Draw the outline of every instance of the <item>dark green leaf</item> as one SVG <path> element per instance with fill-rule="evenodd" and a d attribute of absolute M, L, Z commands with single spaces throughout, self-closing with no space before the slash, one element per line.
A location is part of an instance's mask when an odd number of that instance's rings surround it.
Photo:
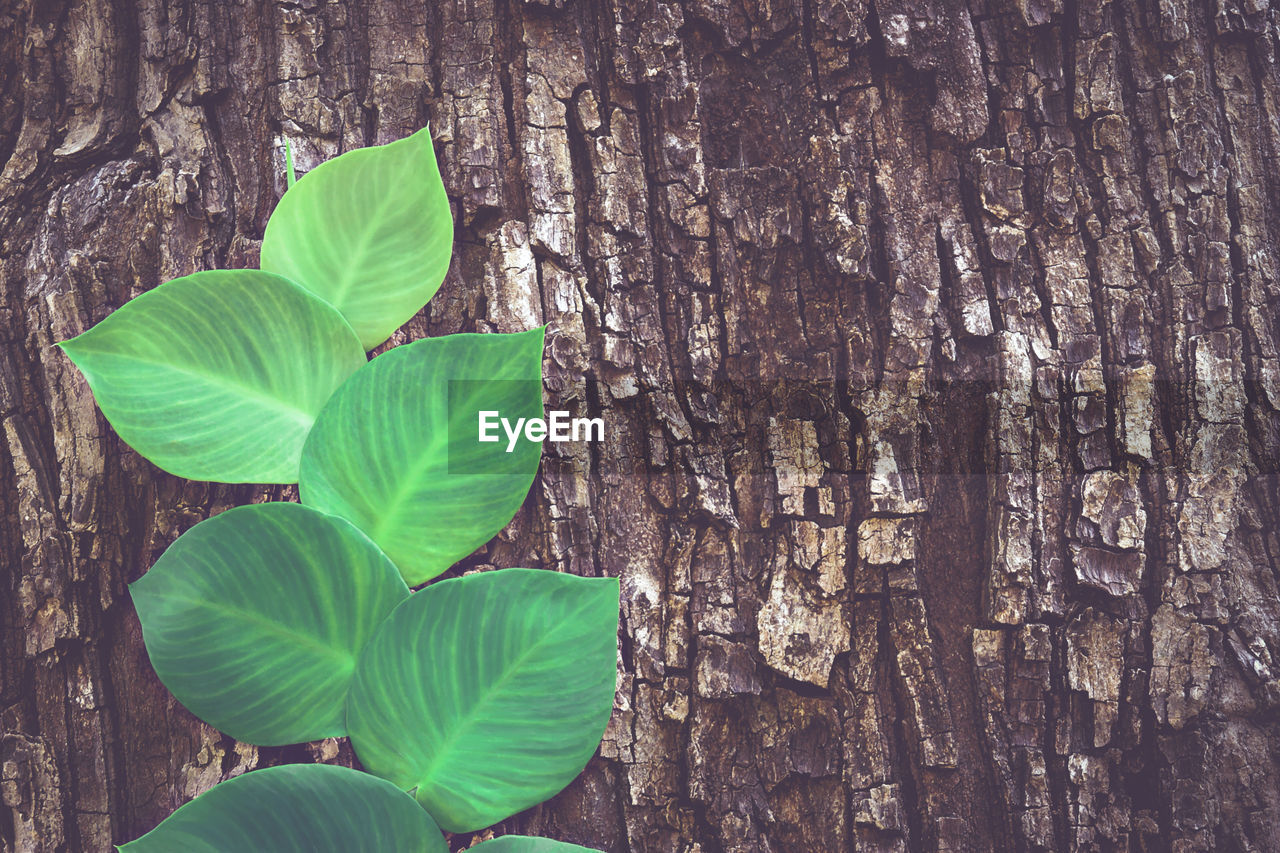
<path fill-rule="evenodd" d="M 254 771 L 219 784 L 186 804 L 146 835 L 118 848 L 123 853 L 363 853 L 448 853 L 448 847 L 433 820 L 413 799 L 388 782 L 348 768 L 325 765 L 288 765 Z"/>
<path fill-rule="evenodd" d="M 600 851 L 565 842 L 527 836 L 507 835 L 484 842 L 469 849 L 468 853 L 600 853 Z"/>
<path fill-rule="evenodd" d="M 493 537 L 518 511 L 535 476 L 541 453 L 541 445 L 521 438 L 509 454 L 505 437 L 494 443 L 478 442 L 478 410 L 495 410 L 511 420 L 541 417 L 541 364 L 543 329 L 517 334 L 464 334 L 426 339 L 392 349 L 357 372 L 325 406 L 303 450 L 299 490 L 304 503 L 351 520 L 388 554 L 412 586 L 428 581 Z"/>
<path fill-rule="evenodd" d="M 345 521 L 293 503 L 269 503 L 233 509 L 202 522 L 178 538 L 149 572 L 129 587 L 141 621 L 146 648 L 160 680 L 193 714 L 241 741 L 261 745 L 281 745 L 345 734 L 344 702 L 358 655 L 379 624 L 409 592 L 392 563 L 360 532 Z"/>
<path fill-rule="evenodd" d="M 348 700 L 348 727 L 355 751 L 366 768 L 415 794 L 442 827 L 451 832 L 471 831 L 500 821 L 557 793 L 581 771 L 599 744 L 612 709 L 615 682 L 618 585 L 615 579 L 588 579 L 542 570 L 503 569 L 440 582 L 414 594 L 394 611 L 362 653 Z"/>

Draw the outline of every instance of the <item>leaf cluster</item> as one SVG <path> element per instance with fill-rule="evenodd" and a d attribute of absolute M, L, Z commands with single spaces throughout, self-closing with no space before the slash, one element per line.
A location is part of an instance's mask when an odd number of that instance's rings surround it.
<path fill-rule="evenodd" d="M 602 737 L 613 704 L 618 608 L 618 582 L 528 569 L 504 569 L 445 580 L 411 593 L 495 535 L 518 511 L 536 475 L 541 450 L 529 441 L 498 459 L 474 440 L 477 411 L 492 408 L 524 418 L 540 417 L 543 331 L 428 338 L 365 358 L 436 293 L 449 266 L 453 223 L 429 136 L 426 129 L 395 143 L 346 153 L 290 184 L 264 231 L 260 269 L 203 271 L 167 282 L 134 299 L 83 334 L 60 345 L 88 380 L 101 410 L 123 440 L 160 468 L 183 477 L 223 482 L 298 483 L 301 501 L 242 506 L 201 522 L 178 538 L 131 589 L 152 666 L 171 693 L 202 720 L 247 743 L 271 746 L 346 735 L 368 774 L 325 765 L 291 765 L 252 772 L 214 787 L 121 850 L 446 851 L 441 829 L 460 833 L 486 827 L 557 793 L 583 769 Z M 477 847 L 495 853 L 584 850 L 558 842 L 510 836 Z"/>

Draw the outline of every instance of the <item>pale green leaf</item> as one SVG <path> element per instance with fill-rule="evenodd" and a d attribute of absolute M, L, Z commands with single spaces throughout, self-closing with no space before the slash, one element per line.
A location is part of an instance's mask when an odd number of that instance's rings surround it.
<path fill-rule="evenodd" d="M 284 278 L 255 270 L 203 271 L 166 283 L 130 301 L 87 332 L 59 344 L 85 376 L 104 415 L 126 443 L 163 470 L 190 479 L 227 482 L 296 483 L 301 447 L 319 410 L 335 389 L 367 359 L 350 326 L 329 306 Z"/>
<path fill-rule="evenodd" d="M 287 190 L 268 221 L 261 249 L 261 268 L 281 274 L 301 284 L 339 310 L 352 324 L 366 349 L 375 348 L 425 305 L 441 284 L 450 264 L 453 235 L 452 217 L 428 131 L 424 129 L 407 138 L 389 144 L 350 151 L 311 170 Z"/>

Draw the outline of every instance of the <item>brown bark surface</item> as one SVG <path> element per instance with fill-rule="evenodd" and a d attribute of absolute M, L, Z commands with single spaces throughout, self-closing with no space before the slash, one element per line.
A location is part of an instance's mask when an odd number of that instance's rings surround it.
<path fill-rule="evenodd" d="M 282 190 L 285 139 L 305 169 L 336 153 L 432 126 L 458 228 L 453 269 L 438 296 L 392 343 L 430 334 L 549 326 L 547 405 L 605 417 L 605 443 L 548 446 L 531 497 L 508 530 L 466 565 L 524 565 L 623 578 L 623 624 L 616 712 L 598 757 L 567 792 L 501 827 L 631 853 L 1070 850 L 1263 851 L 1280 849 L 1280 86 L 1278 14 L 1263 0 L 685 0 L 443 1 L 0 0 L 0 801 L 0 850 L 101 851 L 135 837 L 215 782 L 269 763 L 353 760 L 344 742 L 264 750 L 236 743 L 193 718 L 166 693 L 149 667 L 127 588 L 183 529 L 230 506 L 292 492 L 187 482 L 162 474 L 123 445 L 97 411 L 85 381 L 51 344 L 86 329 L 139 292 L 196 269 L 255 265 L 264 224 Z"/>

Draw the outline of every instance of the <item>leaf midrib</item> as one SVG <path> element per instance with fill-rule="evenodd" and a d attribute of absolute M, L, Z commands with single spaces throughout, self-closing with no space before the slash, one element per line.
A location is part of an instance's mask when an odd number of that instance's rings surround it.
<path fill-rule="evenodd" d="M 375 542 L 382 542 L 387 530 L 394 530 L 403 526 L 399 521 L 401 511 L 409 498 L 417 492 L 419 485 L 427 471 L 432 470 L 440 460 L 442 444 L 447 449 L 447 442 L 440 442 L 437 437 L 442 433 L 448 436 L 451 425 L 446 419 L 442 429 L 433 429 L 428 440 L 417 454 L 413 456 L 413 460 L 385 502 L 380 505 L 374 515 L 376 519 L 370 528 L 369 535 Z M 464 381 L 452 376 L 449 381 Z M 470 404 L 461 407 L 469 410 Z"/>
<path fill-rule="evenodd" d="M 385 193 L 380 196 L 373 212 L 365 219 L 365 227 L 360 231 L 357 242 L 347 255 L 348 261 L 342 267 L 332 302 L 333 306 L 345 315 L 344 302 L 357 278 L 356 271 L 366 266 L 366 257 L 372 254 L 369 249 L 375 229 L 372 224 L 381 220 L 386 210 L 390 205 L 391 193 Z"/>
<path fill-rule="evenodd" d="M 200 609 L 224 616 L 237 616 L 264 628 L 269 632 L 295 640 L 298 645 L 311 648 L 350 666 L 354 672 L 355 653 L 316 640 L 310 636 L 280 625 L 253 611 L 223 603 L 211 602 L 207 599 L 176 593 L 154 593 L 157 598 L 195 605 Z"/>
<path fill-rule="evenodd" d="M 292 404 L 246 384 L 212 373 L 208 373 L 178 364 L 140 357 L 132 354 L 99 350 L 99 354 L 111 355 L 122 359 L 166 369 L 189 376 L 195 377 L 226 389 L 263 402 L 287 415 L 302 425 L 309 427 L 315 421 L 315 415 L 299 406 Z"/>
<path fill-rule="evenodd" d="M 432 435 L 414 459 L 387 500 L 379 509 L 369 537 L 376 542 L 381 542 L 388 529 L 396 529 L 403 526 L 399 520 L 401 510 L 410 497 L 416 493 L 425 474 L 439 463 L 441 444 L 436 438 L 440 430 L 433 430 Z"/>

